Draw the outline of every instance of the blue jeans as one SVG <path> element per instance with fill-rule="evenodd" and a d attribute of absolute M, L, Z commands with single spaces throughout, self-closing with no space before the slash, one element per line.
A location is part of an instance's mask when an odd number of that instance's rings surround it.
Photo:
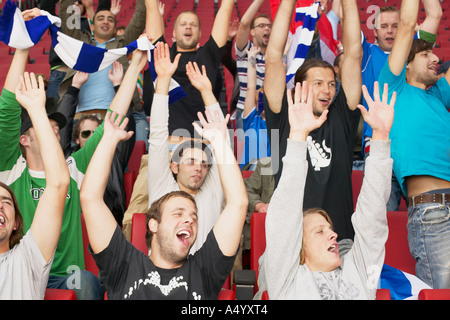
<path fill-rule="evenodd" d="M 74 290 L 77 296 L 77 300 L 103 300 L 104 290 L 100 283 L 99 279 L 92 273 L 88 271 L 82 270 L 76 270 L 65 277 L 50 275 L 47 285 L 47 288 L 63 289 L 67 289 Z"/>
<path fill-rule="evenodd" d="M 412 206 L 412 203 L 408 208 L 408 240 L 411 253 L 417 262 L 416 267 L 416 276 L 429 285 L 434 288 L 450 288 L 450 203 L 441 204 L 437 203 L 425 203 Z"/>
<path fill-rule="evenodd" d="M 58 89 L 66 74 L 66 72 L 64 72 L 56 70 L 51 70 L 50 75 L 48 82 L 48 86 L 46 92 L 46 96 L 49 97 L 60 98 L 59 96 Z"/>
<path fill-rule="evenodd" d="M 147 121 L 147 117 L 144 111 L 140 112 L 133 112 L 133 116 L 136 124 L 136 128 L 135 137 L 136 141 L 144 141 L 146 146 L 146 151 L 148 151 L 149 128 L 149 122 Z"/>
<path fill-rule="evenodd" d="M 401 187 L 393 171 L 392 173 L 391 186 L 391 192 L 386 207 L 387 211 L 398 211 L 401 201 L 402 197 L 405 198 L 406 203 L 407 203 L 407 199 L 406 198 L 403 194 Z M 367 152 L 366 152 L 364 156 L 364 160 L 369 156 L 370 152 L 371 151 Z M 365 163 L 362 167 L 362 170 L 364 170 Z M 361 168 L 361 165 L 358 167 Z"/>

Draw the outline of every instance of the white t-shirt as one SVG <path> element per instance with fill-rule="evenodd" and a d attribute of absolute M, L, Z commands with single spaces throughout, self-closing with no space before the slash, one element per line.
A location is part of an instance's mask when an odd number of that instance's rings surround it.
<path fill-rule="evenodd" d="M 48 280 L 50 270 L 53 260 L 53 256 L 48 263 L 46 262 L 34 238 L 29 230 L 18 244 L 8 251 L 4 253 L 0 254 L 0 300 L 43 300 Z"/>

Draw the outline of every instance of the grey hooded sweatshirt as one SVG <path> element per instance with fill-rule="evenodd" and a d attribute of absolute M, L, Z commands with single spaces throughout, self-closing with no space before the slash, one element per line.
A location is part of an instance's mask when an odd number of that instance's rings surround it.
<path fill-rule="evenodd" d="M 283 160 L 283 173 L 269 205 L 266 221 L 266 250 L 260 261 L 260 274 L 258 280 L 260 291 L 268 290 L 269 299 L 346 300 L 356 299 L 358 300 L 375 299 L 378 282 L 384 261 L 385 245 L 388 235 L 388 229 L 386 213 L 386 205 L 390 192 L 393 161 L 390 157 L 390 141 L 371 141 L 371 154 L 366 161 L 364 180 L 352 220 L 355 232 L 354 242 L 351 248 L 342 258 L 342 263 L 340 267 L 330 272 L 312 272 L 306 264 L 300 265 L 300 254 L 303 234 L 303 198 L 308 164 L 306 159 L 307 143 L 288 140 L 287 152 Z"/>

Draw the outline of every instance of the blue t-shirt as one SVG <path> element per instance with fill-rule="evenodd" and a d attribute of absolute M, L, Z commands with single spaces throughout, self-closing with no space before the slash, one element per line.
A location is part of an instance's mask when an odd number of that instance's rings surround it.
<path fill-rule="evenodd" d="M 362 32 L 362 47 L 363 51 L 362 66 L 362 84 L 366 86 L 371 97 L 373 98 L 374 82 L 378 80 L 380 72 L 385 64 L 390 53 L 384 51 L 376 44 L 369 43 Z M 421 39 L 433 43 L 436 41 L 436 35 L 422 30 L 420 30 L 415 33 L 414 39 Z M 362 151 L 364 154 L 364 143 L 366 137 L 372 137 L 373 131 L 371 127 L 364 121 L 363 126 Z M 365 99 L 363 97 L 363 106 L 368 110 L 368 105 Z"/>
<path fill-rule="evenodd" d="M 450 87 L 445 77 L 440 79 L 436 84 L 426 90 L 411 85 L 406 82 L 406 66 L 398 77 L 390 71 L 389 62 L 385 64 L 379 75 L 380 92 L 386 82 L 389 86 L 389 100 L 395 90 L 397 94 L 394 121 L 390 132 L 391 146 L 391 154 L 394 161 L 394 172 L 405 195 L 407 195 L 405 178 L 414 175 L 428 175 L 450 181 L 450 112 L 446 109 L 450 108 Z"/>
<path fill-rule="evenodd" d="M 78 105 L 76 111 L 77 112 L 85 111 L 95 109 L 108 109 L 115 95 L 114 87 L 108 76 L 109 70 L 113 69 L 111 65 L 101 70 L 90 74 L 88 80 L 81 86 L 78 98 Z M 106 47 L 106 43 L 114 40 L 114 37 L 110 40 L 102 43 L 96 42 L 96 46 L 105 49 Z"/>
<path fill-rule="evenodd" d="M 270 157 L 270 146 L 268 137 L 267 130 L 266 122 L 257 111 L 256 106 L 250 113 L 247 117 L 241 116 L 243 117 L 243 121 L 245 136 L 245 148 L 242 157 L 240 165 L 241 169 L 248 163 L 252 160 L 257 159 L 264 157 Z"/>
<path fill-rule="evenodd" d="M 386 62 L 390 52 L 384 52 L 378 45 L 367 42 L 367 39 L 363 36 L 362 44 L 363 52 L 362 64 L 361 68 L 362 72 L 362 83 L 367 87 L 368 91 L 371 96 L 373 95 L 374 86 L 374 82 L 378 80 L 379 74 L 382 68 Z M 363 148 L 364 146 L 364 141 L 365 137 L 372 137 L 373 130 L 364 120 L 363 127 Z M 368 109 L 367 101 L 363 98 L 363 105 Z"/>

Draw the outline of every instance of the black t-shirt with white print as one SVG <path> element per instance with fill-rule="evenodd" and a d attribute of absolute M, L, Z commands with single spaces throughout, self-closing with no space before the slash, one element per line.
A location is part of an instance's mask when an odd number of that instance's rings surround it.
<path fill-rule="evenodd" d="M 348 238 L 353 240 L 354 232 L 351 222 L 351 216 L 353 212 L 353 198 L 351 177 L 353 158 L 353 147 L 355 142 L 358 125 L 361 113 L 358 109 L 351 111 L 348 107 L 345 93 L 341 87 L 329 109 L 326 121 L 321 127 L 311 132 L 307 138 L 308 148 L 307 158 L 309 165 L 305 188 L 304 209 L 313 208 L 320 208 L 325 210 L 332 220 L 334 228 L 340 239 Z M 264 106 L 269 137 L 272 150 L 272 165 L 274 169 L 275 184 L 277 185 L 282 171 L 282 159 L 285 155 L 290 129 L 288 114 L 287 96 L 285 91 L 281 111 L 277 114 L 271 111 L 266 97 L 264 97 Z M 278 141 L 271 141 L 278 138 Z"/>
<path fill-rule="evenodd" d="M 108 246 L 99 254 L 93 254 L 94 259 L 99 268 L 99 277 L 107 292 L 108 299 L 113 300 L 201 300 L 216 300 L 220 291 L 234 264 L 235 256 L 229 257 L 223 255 L 212 231 L 208 234 L 207 239 L 202 247 L 194 254 L 189 256 L 186 262 L 180 268 L 167 270 L 156 267 L 147 255 L 132 245 L 125 237 L 118 226 Z"/>

